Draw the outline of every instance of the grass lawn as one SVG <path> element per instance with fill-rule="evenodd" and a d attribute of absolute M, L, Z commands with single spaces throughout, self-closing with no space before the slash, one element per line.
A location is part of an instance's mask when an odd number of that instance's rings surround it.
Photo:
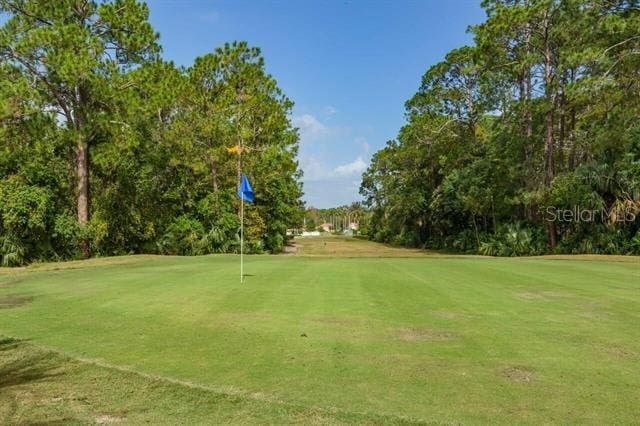
<path fill-rule="evenodd" d="M 312 238 L 300 241 L 298 256 L 248 256 L 245 284 L 238 284 L 238 257 L 230 255 L 195 257 L 138 256 L 42 265 L 22 269 L 0 270 L 0 397 L 0 423 L 76 422 L 227 423 L 638 423 L 640 416 L 640 260 L 626 257 L 532 258 L 511 259 L 432 255 L 382 246 L 356 239 Z"/>

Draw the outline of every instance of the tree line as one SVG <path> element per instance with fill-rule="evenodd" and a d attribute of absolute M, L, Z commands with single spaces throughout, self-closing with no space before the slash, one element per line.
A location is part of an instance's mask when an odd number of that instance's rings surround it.
<path fill-rule="evenodd" d="M 77 0 L 41 1 L 33 0 L 0 0 L 0 12 L 6 19 L 0 30 L 0 264 L 18 265 L 33 261 L 134 253 L 195 254 L 236 251 L 238 247 L 238 200 L 235 194 L 240 166 L 237 146 L 242 146 L 242 169 L 252 179 L 257 201 L 245 209 L 245 247 L 254 252 L 279 252 L 285 242 L 287 229 L 302 220 L 300 171 L 297 164 L 298 134 L 288 118 L 293 105 L 267 72 L 260 50 L 243 42 L 230 43 L 196 59 L 190 67 L 180 67 L 162 59 L 158 36 L 150 24 L 148 6 L 134 0 L 93 1 Z"/>
<path fill-rule="evenodd" d="M 323 208 L 307 207 L 305 211 L 303 224 L 304 226 L 304 231 L 325 231 L 323 224 L 333 232 L 342 232 L 350 229 L 352 223 L 358 225 L 361 219 L 366 213 L 360 202 L 353 202 L 352 204 L 329 208 Z"/>
<path fill-rule="evenodd" d="M 640 2 L 632 0 L 485 0 L 486 21 L 470 28 L 475 43 L 456 49 L 425 72 L 418 92 L 406 102 L 406 122 L 396 138 L 375 154 L 360 189 L 370 210 L 366 229 L 370 238 L 380 241 L 490 255 L 513 255 L 550 253 L 640 253 L 640 83 Z"/>

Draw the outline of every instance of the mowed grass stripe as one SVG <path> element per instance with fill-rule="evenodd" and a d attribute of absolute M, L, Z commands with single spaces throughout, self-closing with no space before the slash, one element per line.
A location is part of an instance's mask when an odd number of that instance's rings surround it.
<path fill-rule="evenodd" d="M 22 337 L 76 356 L 161 376 L 299 406 L 441 422 L 479 423 L 604 422 L 628 423 L 640 415 L 633 401 L 640 399 L 640 373 L 635 367 L 640 360 L 638 263 L 532 259 L 504 259 L 426 256 L 411 258 L 370 257 L 379 247 L 358 242 L 368 256 L 349 258 L 290 256 L 247 256 L 245 284 L 239 284 L 238 258 L 229 255 L 191 258 L 152 257 L 136 262 L 82 267 L 18 272 L 20 282 L 0 287 L 0 297 L 19 294 L 34 297 L 30 303 L 0 311 L 0 333 Z M 14 278 L 0 277 L 0 284 Z"/>
<path fill-rule="evenodd" d="M 481 362 L 494 362 L 496 368 L 505 363 L 517 366 L 516 370 L 535 372 L 538 381 L 553 379 L 548 385 L 561 385 L 556 394 L 575 392 L 574 398 L 587 388 L 601 397 L 593 383 L 604 377 L 608 385 L 619 383 L 621 389 L 630 388 L 638 395 L 637 372 L 632 373 L 634 379 L 629 380 L 630 368 L 637 359 L 638 325 L 637 316 L 627 317 L 624 312 L 638 312 L 638 298 L 628 299 L 622 316 L 617 310 L 610 320 L 618 317 L 616 323 L 598 326 L 590 315 L 595 308 L 605 312 L 608 305 L 602 302 L 603 291 L 609 296 L 610 287 L 621 289 L 625 296 L 637 286 L 637 280 L 630 281 L 637 273 L 637 265 L 628 265 L 613 273 L 590 279 L 595 271 L 602 272 L 607 266 L 589 267 L 587 272 L 579 273 L 579 264 L 573 264 L 572 277 L 561 273 L 560 290 L 566 293 L 558 293 L 551 276 L 562 270 L 564 265 L 555 264 L 552 271 L 544 270 L 545 262 L 506 259 L 497 259 L 471 275 L 468 270 L 475 260 L 465 265 L 454 261 L 445 272 L 431 267 L 432 279 L 438 279 L 454 293 L 461 289 L 460 299 L 467 306 L 476 305 L 471 311 L 476 313 L 476 326 L 465 328 L 469 333 L 465 340 L 486 341 Z M 413 277 L 427 283 L 422 265 L 402 260 L 394 265 L 397 270 L 405 270 Z M 620 365 L 603 359 L 603 351 L 607 352 L 603 339 L 619 349 L 608 352 L 629 355 Z M 624 394 L 617 402 L 631 409 L 629 394 Z M 468 360 L 473 352 L 467 347 L 462 353 Z M 588 397 L 594 405 L 602 401 L 594 398 L 592 393 Z M 612 324 L 616 333 L 623 339 L 616 339 L 611 332 Z M 590 413 L 593 409 L 584 404 L 585 413 Z M 473 286 L 469 285 L 469 276 L 474 278 Z M 610 382 L 611 377 L 616 377 L 620 382 Z M 570 384 L 585 386 L 571 389 Z M 612 393 L 608 393 L 608 399 L 613 403 Z M 584 294 L 599 297 L 589 299 Z M 495 292 L 496 287 L 507 291 Z M 591 289 L 585 293 L 583 285 Z M 499 294 L 506 297 L 494 299 Z M 623 287 L 626 282 L 631 288 Z M 440 299 L 436 305 L 442 306 Z M 530 293 L 521 293 L 528 289 Z"/>
<path fill-rule="evenodd" d="M 371 415 L 310 407 L 298 406 L 281 401 L 266 400 L 263 395 L 238 393 L 231 390 L 217 389 L 204 385 L 156 375 L 147 374 L 93 360 L 75 358 L 56 350 L 0 336 L 0 385 L 4 390 L 0 395 L 0 420 L 7 424 L 22 423 L 25 419 L 28 424 L 87 424 L 124 423 L 181 424 L 188 420 L 189 424 L 245 424 L 249 423 L 304 424 L 376 424 L 409 425 L 428 424 L 418 420 L 399 417 Z"/>

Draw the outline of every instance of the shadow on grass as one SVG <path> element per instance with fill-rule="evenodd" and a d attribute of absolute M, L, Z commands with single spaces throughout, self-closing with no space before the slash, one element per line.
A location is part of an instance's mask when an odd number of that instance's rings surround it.
<path fill-rule="evenodd" d="M 40 421 L 27 423 L 31 426 L 53 426 L 75 424 L 81 424 L 80 420 L 75 418 L 69 417 L 66 418 L 47 421 Z"/>
<path fill-rule="evenodd" d="M 58 394 L 56 390 L 51 390 L 50 386 L 62 381 L 63 377 L 67 376 L 62 359 L 55 353 L 39 349 L 29 344 L 27 340 L 16 339 L 10 337 L 0 336 L 0 424 L 56 425 L 77 424 L 87 424 L 86 419 L 77 418 L 71 413 L 53 410 L 51 403 Z"/>
<path fill-rule="evenodd" d="M 19 307 L 30 304 L 33 300 L 33 296 L 28 296 L 16 294 L 12 294 L 8 295 L 0 296 L 0 309 L 9 309 Z"/>
<path fill-rule="evenodd" d="M 24 341 L 12 338 L 1 337 L 0 340 L 0 390 L 8 387 L 17 386 L 58 376 L 61 374 L 55 372 L 58 366 L 54 359 L 56 355 L 45 352 L 38 352 L 29 354 L 19 350 L 24 343 Z M 14 351 L 19 355 L 16 359 Z"/>
<path fill-rule="evenodd" d="M 16 348 L 23 342 L 25 342 L 25 340 L 21 340 L 9 337 L 6 337 L 0 336 L 0 351 L 6 351 L 11 350 Z"/>

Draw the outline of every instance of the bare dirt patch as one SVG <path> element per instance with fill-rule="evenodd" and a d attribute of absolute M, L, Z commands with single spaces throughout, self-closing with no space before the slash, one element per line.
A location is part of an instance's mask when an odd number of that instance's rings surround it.
<path fill-rule="evenodd" d="M 0 309 L 7 309 L 14 308 L 26 305 L 32 302 L 33 298 L 32 296 L 18 295 L 12 295 L 8 295 L 0 296 Z"/>
<path fill-rule="evenodd" d="M 621 359 L 634 360 L 640 358 L 640 354 L 634 351 L 623 347 L 617 346 L 610 346 L 606 347 L 602 347 L 602 351 L 614 358 Z"/>
<path fill-rule="evenodd" d="M 455 339 L 455 334 L 449 332 L 422 328 L 414 328 L 404 328 L 396 329 L 394 335 L 395 333 L 397 339 L 410 342 L 429 341 L 445 341 Z"/>
<path fill-rule="evenodd" d="M 287 255 L 296 255 L 300 249 L 301 248 L 301 244 L 293 242 L 285 247 L 284 248 L 284 254 Z"/>
<path fill-rule="evenodd" d="M 547 299 L 538 293 L 524 292 L 517 292 L 519 293 L 514 293 L 514 297 L 519 299 L 528 300 L 542 300 Z"/>
<path fill-rule="evenodd" d="M 563 293 L 551 291 L 545 291 L 541 292 L 518 292 L 513 294 L 514 297 L 519 299 L 526 300 L 554 300 L 566 298 L 572 298 L 572 295 Z"/>
<path fill-rule="evenodd" d="M 501 371 L 502 376 L 506 377 L 513 382 L 526 384 L 530 383 L 534 380 L 535 376 L 531 370 L 526 367 L 518 366 L 511 366 L 506 368 Z"/>
<path fill-rule="evenodd" d="M 443 310 L 440 311 L 435 311 L 431 314 L 435 317 L 443 319 L 452 320 L 457 320 L 469 318 L 467 317 L 469 316 L 463 313 Z"/>
<path fill-rule="evenodd" d="M 608 319 L 611 315 L 607 312 L 591 311 L 583 311 L 585 312 L 581 312 L 577 313 L 577 316 L 582 318 L 593 319 L 604 320 Z"/>
<path fill-rule="evenodd" d="M 115 416 L 107 415 L 101 415 L 95 418 L 96 422 L 96 423 L 102 425 L 110 424 L 119 423 L 125 420 L 124 418 Z"/>

